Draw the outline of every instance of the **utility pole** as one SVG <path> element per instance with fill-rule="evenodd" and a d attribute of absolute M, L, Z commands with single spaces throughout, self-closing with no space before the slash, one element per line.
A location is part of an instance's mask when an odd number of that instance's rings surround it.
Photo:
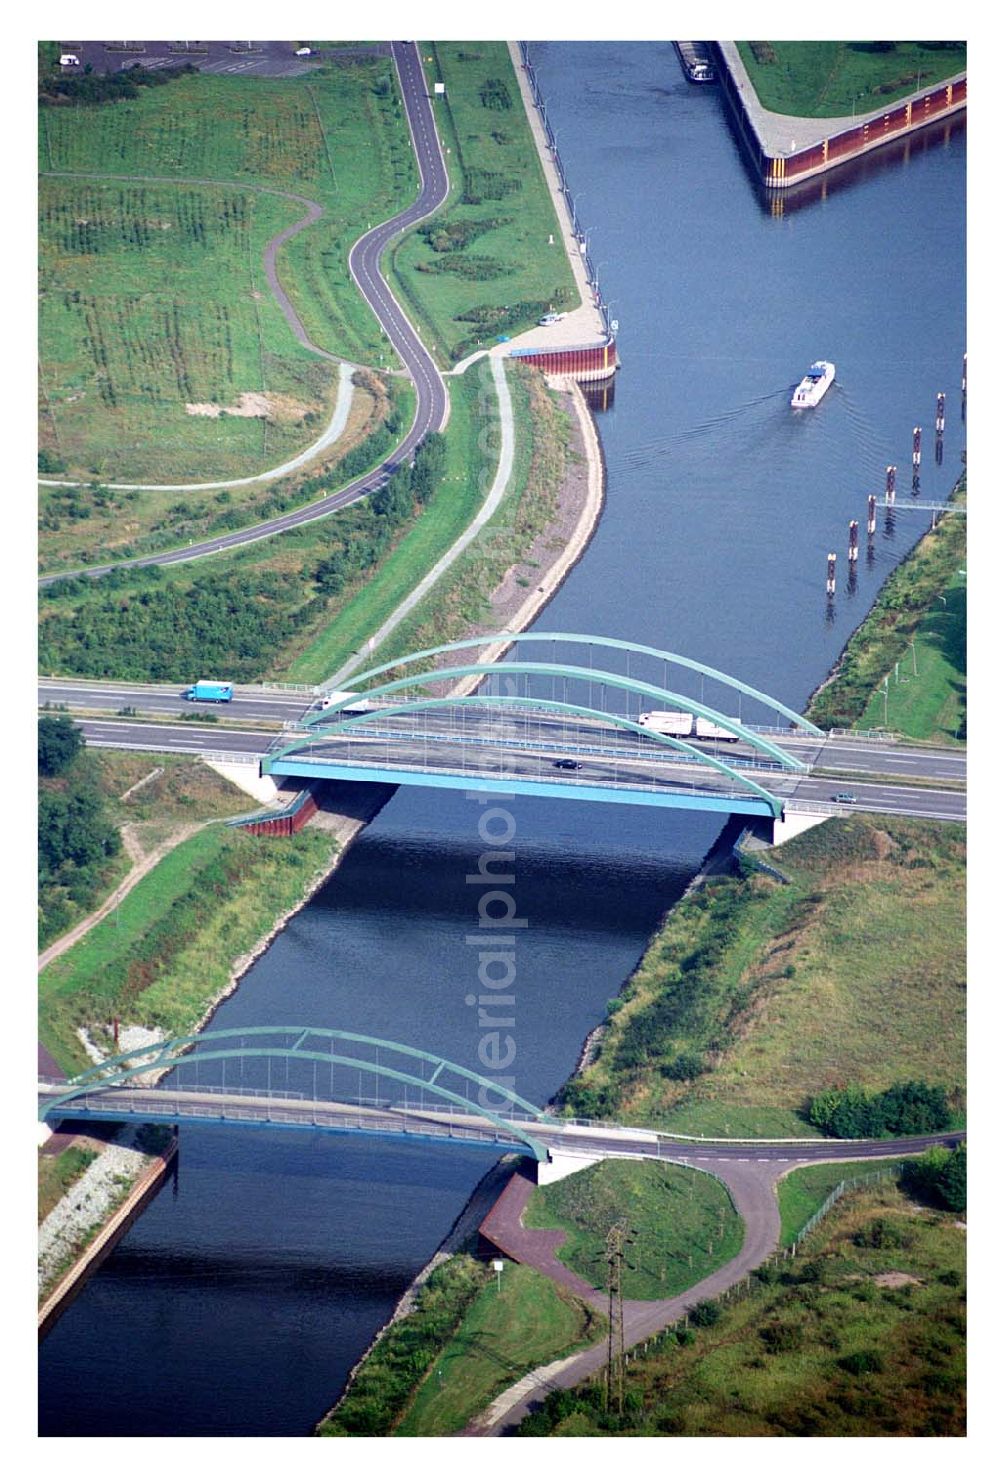
<path fill-rule="evenodd" d="M 626 1246 L 636 1238 L 629 1233 L 627 1221 L 623 1218 L 613 1224 L 607 1234 L 605 1258 L 608 1264 L 608 1342 L 605 1395 L 605 1411 L 610 1412 L 613 1401 L 620 1416 L 624 1411 L 624 1314 L 621 1281 Z"/>

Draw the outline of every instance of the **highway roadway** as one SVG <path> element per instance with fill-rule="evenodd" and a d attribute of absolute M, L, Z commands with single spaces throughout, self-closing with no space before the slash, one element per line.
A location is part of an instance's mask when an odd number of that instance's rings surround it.
<path fill-rule="evenodd" d="M 317 698 L 314 689 L 235 685 L 233 702 L 223 705 L 191 704 L 184 699 L 185 685 L 43 677 L 38 679 L 38 703 L 81 713 L 116 713 L 129 706 L 140 716 L 161 717 L 209 711 L 228 721 L 240 719 L 250 723 L 297 723 L 313 709 Z M 802 735 L 768 730 L 768 737 L 810 767 L 831 774 L 869 774 L 889 779 L 916 779 L 964 786 L 966 779 L 966 750 L 960 747 L 946 748 L 859 737 Z M 580 719 L 568 722 L 560 716 L 537 710 L 520 714 L 466 708 L 458 726 L 448 710 L 425 711 L 408 719 L 394 719 L 394 724 L 416 724 L 421 737 L 425 731 L 438 736 L 460 732 L 464 740 L 472 737 L 477 726 L 489 734 L 489 741 L 529 732 L 565 742 L 586 745 L 596 740 L 603 753 L 612 748 L 634 754 L 637 738 L 621 729 Z M 700 745 L 729 761 L 748 762 L 753 756 L 744 744 L 721 743 Z"/>
<path fill-rule="evenodd" d="M 394 467 L 407 461 L 428 433 L 442 429 L 448 417 L 448 397 L 443 378 L 380 271 L 380 258 L 388 242 L 405 229 L 433 214 L 448 198 L 449 182 L 417 48 L 414 42 L 392 42 L 392 49 L 421 180 L 420 194 L 410 207 L 363 235 L 350 251 L 349 266 L 353 279 L 376 316 L 415 386 L 416 408 L 413 423 L 403 441 L 384 463 L 339 491 L 289 513 L 231 533 L 159 554 L 76 570 L 74 574 L 98 577 L 116 568 L 185 562 L 264 539 L 348 506 L 383 485 Z M 41 588 L 69 575 L 69 571 L 42 577 L 38 582 Z"/>
<path fill-rule="evenodd" d="M 559 783 L 567 787 L 591 784 L 731 792 L 734 783 L 725 775 L 637 734 L 591 721 L 570 721 L 549 712 L 444 707 L 401 715 L 377 725 L 372 718 L 347 735 L 313 729 L 307 756 L 341 764 L 378 765 Z M 960 822 L 966 818 L 965 750 L 925 747 L 861 738 L 769 735 L 810 767 L 808 772 L 788 772 L 742 743 L 709 743 L 693 745 L 736 768 L 785 801 L 789 811 L 847 813 L 851 808 Z M 87 743 L 157 752 L 227 754 L 253 760 L 301 736 L 295 729 L 317 700 L 312 692 L 238 686 L 230 704 L 188 704 L 182 686 L 40 679 L 37 701 L 76 712 Z M 198 714 L 215 722 L 168 721 Z M 834 795 L 853 794 L 853 804 L 837 802 Z"/>
<path fill-rule="evenodd" d="M 435 743 L 432 735 L 396 738 L 388 748 L 384 739 L 360 736 L 350 740 L 318 740 L 310 746 L 309 759 L 369 768 L 380 765 L 416 771 L 434 770 L 470 778 L 474 775 L 511 780 L 544 780 L 564 787 L 569 798 L 574 786 L 599 784 L 631 788 L 667 788 L 694 793 L 732 793 L 736 787 L 726 776 L 702 766 L 658 754 L 641 757 L 623 752 L 603 757 L 591 754 L 576 761 L 580 766 L 572 771 L 555 766 L 568 749 L 553 741 L 522 749 L 498 748 L 480 744 Z M 828 776 L 789 774 L 780 770 L 755 767 L 745 770 L 757 783 L 784 800 L 789 812 L 851 813 L 854 809 L 963 823 L 967 815 L 965 790 L 885 780 L 849 781 L 855 804 L 834 802 L 842 782 Z M 276 744 L 296 736 L 249 726 L 88 718 L 78 720 L 90 746 L 193 755 L 205 754 L 256 763 Z"/>

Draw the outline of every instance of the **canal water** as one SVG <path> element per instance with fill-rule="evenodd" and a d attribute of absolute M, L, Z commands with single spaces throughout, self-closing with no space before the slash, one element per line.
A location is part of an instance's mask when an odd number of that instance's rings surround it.
<path fill-rule="evenodd" d="M 822 679 L 888 573 L 927 526 L 929 516 L 909 510 L 911 429 L 925 428 L 920 501 L 942 500 L 961 471 L 960 377 L 965 346 L 965 136 L 963 120 L 775 212 L 748 177 L 717 88 L 688 86 L 669 43 L 535 43 L 532 57 L 618 334 L 623 367 L 599 424 L 608 467 L 607 507 L 589 551 L 539 621 L 541 629 L 603 633 L 682 652 L 799 706 Z M 41 1346 L 41 1431 L 51 1434 L 307 1434 L 417 1269 L 429 1258 L 492 1158 L 488 1151 L 229 1129 L 184 1128 L 176 1180 L 152 1204 Z M 517 798 L 495 803 L 500 819 L 471 796 L 404 789 L 359 839 L 336 874 L 278 939 L 216 1016 L 216 1025 L 329 1024 L 431 1049 L 480 1071 L 475 937 L 479 888 L 466 880 L 487 851 L 512 850 L 518 916 L 512 1035 L 517 1091 L 544 1101 L 573 1069 L 581 1045 L 720 828 L 718 818 Z M 817 356 L 837 363 L 837 383 L 815 413 L 793 416 L 786 403 L 792 386 Z M 886 463 L 898 465 L 896 522 L 865 549 L 866 494 L 883 490 Z M 856 589 L 847 589 L 847 523 L 860 521 L 863 545 Z M 942 464 L 933 455 L 936 392 L 948 394 Z M 840 588 L 831 608 L 824 597 L 826 553 L 839 552 Z"/>

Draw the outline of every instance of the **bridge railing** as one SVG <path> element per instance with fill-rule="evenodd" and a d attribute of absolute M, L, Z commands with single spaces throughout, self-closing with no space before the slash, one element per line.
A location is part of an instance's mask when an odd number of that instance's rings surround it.
<path fill-rule="evenodd" d="M 493 1144 L 524 1150 L 525 1140 L 513 1131 L 505 1135 L 502 1126 L 483 1121 L 481 1125 L 456 1119 L 459 1110 L 432 1109 L 438 1116 L 431 1116 L 411 1103 L 392 1103 L 387 1100 L 363 1098 L 358 1102 L 321 1104 L 300 1093 L 274 1091 L 255 1094 L 244 1103 L 231 1099 L 238 1094 L 227 1088 L 225 1104 L 208 1120 L 252 1124 L 354 1130 L 389 1136 L 404 1135 Z M 176 1121 L 205 1119 L 208 1115 L 204 1102 L 185 1098 L 184 1087 L 157 1090 L 158 1103 L 152 1107 L 148 1090 L 132 1093 L 127 1089 L 83 1094 L 66 1109 L 68 1115 L 79 1116 L 114 1114 L 147 1120 L 165 1117 Z M 189 1087 L 187 1092 L 201 1096 L 223 1091 L 222 1087 Z M 298 1102 L 311 1107 L 307 1115 L 293 1110 Z M 531 1124 L 535 1123 L 525 1113 L 516 1115 Z"/>
<path fill-rule="evenodd" d="M 261 756 L 257 754 L 250 754 L 234 751 L 201 751 L 200 755 L 205 762 L 249 764 L 257 765 Z"/>
<path fill-rule="evenodd" d="M 829 731 L 829 737 L 841 740 L 856 740 L 873 741 L 889 743 L 899 743 L 902 735 L 896 732 L 884 729 L 856 730 L 850 729 L 834 728 Z"/>
<path fill-rule="evenodd" d="M 441 730 L 399 730 L 391 733 L 358 725 L 347 732 L 330 730 L 325 739 L 317 736 L 317 741 L 342 741 L 357 737 L 364 741 L 376 738 L 416 741 L 423 739 L 432 743 L 520 751 L 532 746 L 537 747 L 537 740 L 530 735 L 520 738 L 504 738 L 488 732 L 467 734 L 451 733 Z M 544 741 L 545 752 L 560 752 L 634 761 L 638 755 L 643 761 L 680 765 L 691 767 L 695 761 L 688 755 L 651 745 L 641 749 L 552 740 L 546 737 Z M 727 761 L 736 766 L 768 772 L 784 772 L 781 765 L 774 760 L 743 757 L 727 752 Z M 295 724 L 283 724 L 284 730 L 301 731 Z M 311 729 L 312 734 L 323 734 L 323 729 Z M 271 747 L 282 746 L 279 738 Z"/>
<path fill-rule="evenodd" d="M 318 695 L 321 689 L 315 685 L 311 684 L 272 682 L 266 683 L 239 683 L 239 692 L 257 692 L 265 694 L 272 691 L 302 693 L 308 695 Z"/>

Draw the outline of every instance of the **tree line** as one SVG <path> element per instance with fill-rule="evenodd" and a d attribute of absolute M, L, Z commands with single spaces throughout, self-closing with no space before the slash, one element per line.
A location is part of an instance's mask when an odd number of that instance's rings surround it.
<path fill-rule="evenodd" d="M 889 1136 L 908 1136 L 945 1131 L 952 1126 L 952 1114 L 944 1088 L 921 1081 L 910 1081 L 895 1084 L 883 1092 L 871 1093 L 856 1085 L 827 1090 L 813 1098 L 808 1111 L 809 1122 L 828 1135 L 841 1138 L 877 1138 Z"/>
<path fill-rule="evenodd" d="M 40 946 L 66 930 L 95 900 L 105 884 L 108 862 L 121 851 L 121 835 L 107 815 L 93 762 L 83 749 L 83 737 L 67 716 L 43 716 L 38 723 L 38 765 L 40 784 L 38 815 L 38 897 Z"/>

